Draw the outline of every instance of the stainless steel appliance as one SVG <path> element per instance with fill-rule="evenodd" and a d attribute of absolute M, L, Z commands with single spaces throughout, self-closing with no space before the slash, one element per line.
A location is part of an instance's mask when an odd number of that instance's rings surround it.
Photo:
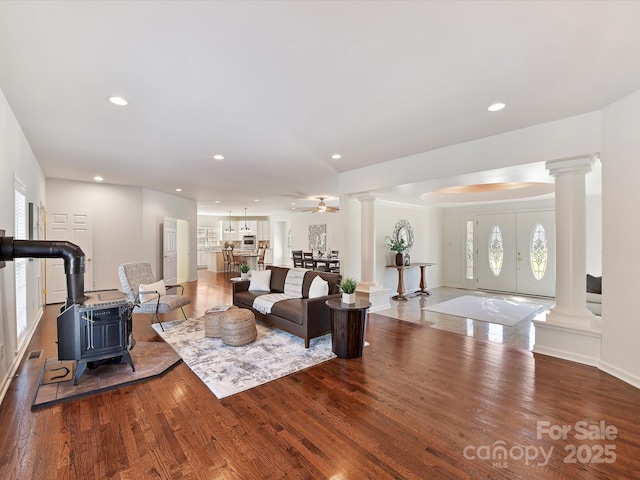
<path fill-rule="evenodd" d="M 256 249 L 256 235 L 243 235 L 242 240 L 242 250 L 250 250 L 252 251 Z"/>

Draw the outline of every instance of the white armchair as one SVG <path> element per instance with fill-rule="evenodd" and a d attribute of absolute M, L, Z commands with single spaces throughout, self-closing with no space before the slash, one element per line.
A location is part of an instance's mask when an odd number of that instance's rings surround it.
<path fill-rule="evenodd" d="M 137 262 L 121 264 L 118 269 L 120 279 L 124 293 L 127 294 L 129 302 L 135 304 L 133 313 L 144 313 L 151 314 L 150 320 L 152 324 L 155 317 L 163 330 L 164 330 L 158 314 L 171 312 L 179 308 L 182 312 L 185 319 L 187 318 L 185 313 L 183 307 L 191 303 L 189 296 L 170 294 L 165 293 L 172 288 L 181 289 L 184 293 L 184 287 L 180 285 L 172 285 L 164 286 L 164 291 L 160 291 L 156 288 L 152 290 L 145 291 L 141 291 L 140 285 L 149 285 L 157 283 L 153 275 L 150 263 Z"/>

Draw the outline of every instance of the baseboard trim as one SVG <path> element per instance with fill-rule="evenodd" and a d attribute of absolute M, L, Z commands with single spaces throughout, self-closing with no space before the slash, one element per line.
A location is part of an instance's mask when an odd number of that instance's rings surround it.
<path fill-rule="evenodd" d="M 620 369 L 609 363 L 608 362 L 600 361 L 598 368 L 603 371 L 639 389 L 640 389 L 640 378 L 630 373 Z"/>
<path fill-rule="evenodd" d="M 35 333 L 36 329 L 44 315 L 44 308 L 41 308 L 38 316 L 36 320 L 32 325 L 32 327 L 26 332 L 24 340 L 19 350 L 14 357 L 12 363 L 9 367 L 6 377 L 2 380 L 2 384 L 0 388 L 0 404 L 2 403 L 10 385 L 12 379 L 13 379 L 30 343 L 32 338 Z M 5 344 L 5 346 L 5 356 L 7 353 Z"/>

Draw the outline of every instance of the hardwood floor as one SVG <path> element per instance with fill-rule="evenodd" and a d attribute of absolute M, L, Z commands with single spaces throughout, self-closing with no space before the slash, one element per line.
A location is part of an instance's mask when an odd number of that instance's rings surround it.
<path fill-rule="evenodd" d="M 161 378 L 33 412 L 29 409 L 44 358 L 56 355 L 55 335 L 57 307 L 48 307 L 27 352 L 43 349 L 41 359 L 23 361 L 0 408 L 0 479 L 182 478 L 207 479 L 344 479 L 587 478 L 608 479 L 636 478 L 640 469 L 640 391 L 594 368 L 372 313 L 367 329 L 368 346 L 362 359 L 336 359 L 219 401 L 183 363 Z M 201 271 L 199 281 L 187 284 L 186 292 L 193 298 L 187 314 L 199 315 L 212 305 L 231 302 L 230 286 L 224 275 Z M 617 429 L 617 438 L 581 440 L 575 424 L 583 420 L 595 429 L 602 422 Z M 137 340 L 159 341 L 146 316 L 136 316 L 134 330 Z M 538 422 L 547 422 L 552 431 L 570 425 L 566 440 L 538 430 Z M 492 460 L 490 450 L 505 445 L 506 457 Z M 595 463 L 613 456 L 613 463 Z M 542 456 L 551 450 L 547 464 Z"/>

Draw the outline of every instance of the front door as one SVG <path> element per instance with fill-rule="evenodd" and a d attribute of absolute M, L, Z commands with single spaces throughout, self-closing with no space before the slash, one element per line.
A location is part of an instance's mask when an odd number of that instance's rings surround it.
<path fill-rule="evenodd" d="M 555 296 L 555 216 L 553 211 L 540 211 L 502 214 L 478 215 L 477 246 L 476 250 L 478 289 L 543 296 Z"/>

